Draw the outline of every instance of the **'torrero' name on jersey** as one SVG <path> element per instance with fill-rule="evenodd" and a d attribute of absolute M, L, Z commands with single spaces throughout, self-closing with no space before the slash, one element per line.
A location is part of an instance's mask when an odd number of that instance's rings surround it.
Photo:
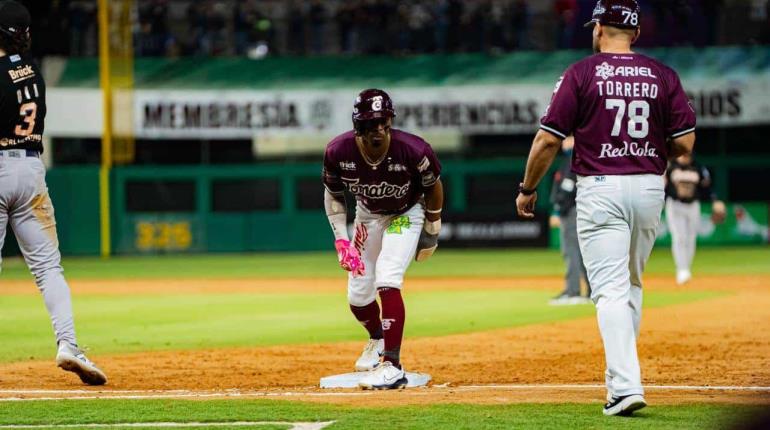
<path fill-rule="evenodd" d="M 656 99 L 659 93 L 659 88 L 657 84 L 653 84 L 636 82 L 630 83 L 631 82 L 601 81 L 596 82 L 600 97 L 601 96 L 609 96 L 635 98 L 641 98 Z"/>

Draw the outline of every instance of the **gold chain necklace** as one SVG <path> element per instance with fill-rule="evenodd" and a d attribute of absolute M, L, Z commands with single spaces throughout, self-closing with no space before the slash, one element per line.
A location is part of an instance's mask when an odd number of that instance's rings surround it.
<path fill-rule="evenodd" d="M 376 168 L 386 157 L 388 153 L 389 149 L 390 142 L 389 141 L 388 146 L 378 160 L 374 161 L 366 154 L 365 148 L 361 142 L 362 139 L 356 138 L 356 141 L 359 151 L 364 159 L 364 161 L 372 167 L 376 169 Z"/>

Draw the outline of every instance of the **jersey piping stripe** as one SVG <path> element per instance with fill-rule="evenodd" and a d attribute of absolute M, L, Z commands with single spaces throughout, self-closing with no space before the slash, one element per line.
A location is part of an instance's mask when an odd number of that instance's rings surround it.
<path fill-rule="evenodd" d="M 695 131 L 695 127 L 692 127 L 692 128 L 675 133 L 671 135 L 671 138 L 676 138 Z"/>
<path fill-rule="evenodd" d="M 325 189 L 331 194 L 333 195 L 337 195 L 344 194 L 344 190 L 340 191 L 332 191 L 325 183 L 324 185 Z"/>
<path fill-rule="evenodd" d="M 432 183 L 428 184 L 423 184 L 424 187 L 428 187 L 432 186 L 436 184 L 440 178 L 440 174 L 439 176 L 435 178 L 435 179 Z"/>
<path fill-rule="evenodd" d="M 558 131 L 542 124 L 541 123 L 540 128 L 553 134 L 564 139 L 566 139 L 567 136 L 565 134 Z"/>

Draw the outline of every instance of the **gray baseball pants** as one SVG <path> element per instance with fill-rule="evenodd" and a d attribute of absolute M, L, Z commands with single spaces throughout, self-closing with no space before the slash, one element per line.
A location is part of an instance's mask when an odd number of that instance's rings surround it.
<path fill-rule="evenodd" d="M 669 198 L 666 202 L 666 220 L 671 234 L 672 244 L 672 251 L 677 271 L 690 271 L 691 266 L 695 255 L 698 226 L 700 221 L 700 202 L 696 201 L 689 203 L 680 202 Z"/>
<path fill-rule="evenodd" d="M 45 167 L 40 158 L 28 155 L 26 150 L 0 150 L 0 249 L 2 247 L 9 222 L 12 227 L 25 260 L 43 297 L 52 322 L 57 342 L 65 341 L 72 344 L 76 344 L 70 289 L 63 276 L 53 207 L 50 199 L 45 181 Z"/>
<path fill-rule="evenodd" d="M 577 210 L 574 206 L 565 214 L 560 216 L 560 229 L 561 251 L 567 267 L 567 271 L 565 277 L 565 286 L 564 293 L 570 296 L 581 296 L 580 283 L 581 278 L 588 280 L 580 249 L 577 230 Z M 588 287 L 590 292 L 590 282 Z"/>

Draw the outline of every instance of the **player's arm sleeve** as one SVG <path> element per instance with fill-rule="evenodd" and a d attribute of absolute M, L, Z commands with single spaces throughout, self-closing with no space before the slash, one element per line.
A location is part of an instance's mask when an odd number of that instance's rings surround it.
<path fill-rule="evenodd" d="M 343 196 L 344 188 L 340 173 L 339 168 L 330 151 L 327 147 L 324 157 L 322 176 L 322 180 L 325 188 L 330 194 L 336 197 L 340 197 Z"/>
<path fill-rule="evenodd" d="M 669 93 L 670 107 L 670 113 L 667 118 L 666 131 L 666 137 L 670 139 L 675 139 L 695 131 L 696 123 L 696 116 L 695 111 L 684 89 L 678 76 L 673 70 L 669 83 L 670 89 Z"/>
<path fill-rule="evenodd" d="M 340 174 L 335 163 L 328 150 L 324 156 L 324 162 L 322 175 L 322 179 L 324 186 L 324 205 L 326 214 L 336 240 L 341 239 L 348 240 L 347 227 L 347 211 L 344 194 L 344 186 L 341 180 Z"/>
<path fill-rule="evenodd" d="M 713 190 L 713 186 L 711 174 L 706 167 L 701 166 L 700 169 L 701 180 L 699 184 L 700 191 L 700 195 L 702 200 L 714 201 L 717 200 L 717 196 Z"/>
<path fill-rule="evenodd" d="M 576 68 L 572 65 L 557 82 L 550 102 L 541 118 L 540 125 L 540 129 L 550 133 L 562 139 L 564 139 L 574 131 L 577 116 L 579 81 Z"/>
<path fill-rule="evenodd" d="M 430 145 L 426 144 L 425 150 L 421 154 L 416 163 L 416 169 L 421 181 L 422 188 L 429 188 L 435 185 L 440 178 L 442 166 Z"/>

